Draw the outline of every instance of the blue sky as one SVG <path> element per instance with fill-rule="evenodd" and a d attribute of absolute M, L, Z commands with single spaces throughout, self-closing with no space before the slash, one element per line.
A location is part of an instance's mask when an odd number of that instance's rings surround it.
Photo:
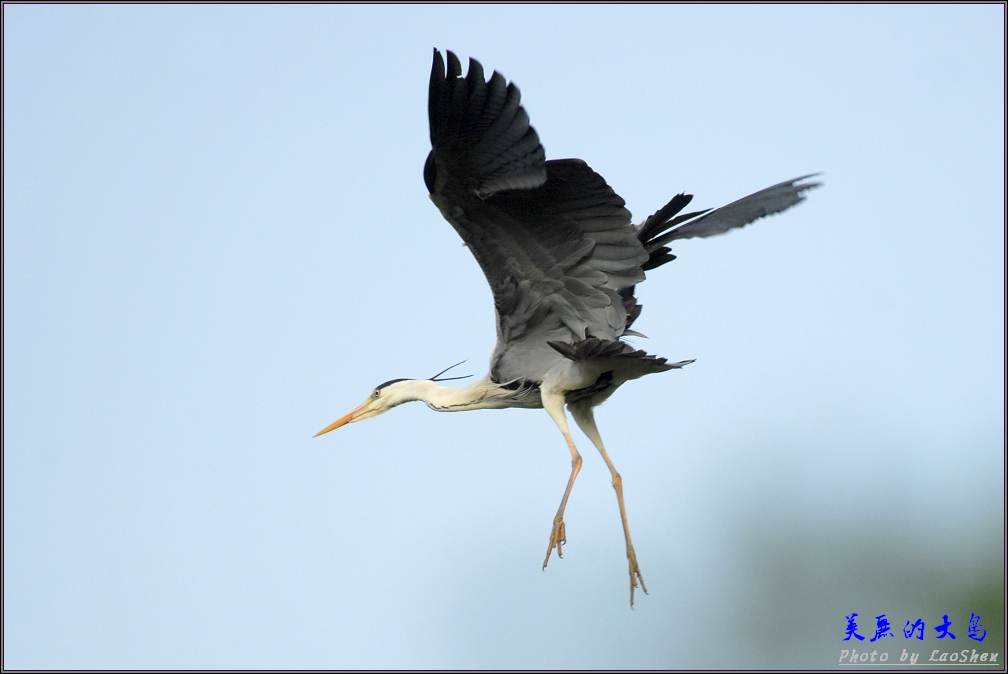
<path fill-rule="evenodd" d="M 984 596 L 984 578 L 1003 572 L 1004 318 L 1004 6 L 140 6 L 4 5 L 4 667 L 214 667 L 829 667 L 851 610 L 925 613 Z M 426 94 L 432 47 L 449 48 L 516 82 L 549 158 L 582 157 L 624 197 L 637 222 L 683 190 L 701 207 L 717 206 L 784 179 L 822 170 L 825 185 L 793 210 L 722 237 L 678 243 L 675 259 L 640 286 L 642 349 L 694 365 L 628 384 L 596 412 L 600 430 L 623 479 L 636 550 L 649 591 L 630 612 L 621 528 L 606 466 L 579 433 L 585 464 L 567 509 L 565 557 L 539 569 L 570 462 L 562 438 L 544 412 L 517 410 L 438 414 L 414 404 L 313 440 L 312 433 L 361 402 L 374 384 L 396 377 L 426 377 L 466 357 L 465 371 L 482 376 L 495 339 L 491 296 L 477 264 L 427 198 L 421 172 L 428 149 Z M 901 554 L 918 561 L 948 594 L 872 578 L 872 565 Z"/>

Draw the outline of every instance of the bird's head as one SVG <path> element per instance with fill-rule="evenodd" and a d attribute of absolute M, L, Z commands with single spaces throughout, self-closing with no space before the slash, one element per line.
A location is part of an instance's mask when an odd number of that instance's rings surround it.
<path fill-rule="evenodd" d="M 384 383 L 374 388 L 363 403 L 353 410 L 317 433 L 315 437 L 327 433 L 344 425 L 379 415 L 396 406 L 417 399 L 415 391 L 417 380 L 403 379 L 395 379 Z"/>
<path fill-rule="evenodd" d="M 438 388 L 437 382 L 448 381 L 467 378 L 472 375 L 460 377 L 441 377 L 445 372 L 465 362 L 465 360 L 446 369 L 429 379 L 396 379 L 385 382 L 374 388 L 362 404 L 317 433 L 314 437 L 327 433 L 344 425 L 379 415 L 394 407 L 406 402 L 429 399 L 432 388 Z"/>

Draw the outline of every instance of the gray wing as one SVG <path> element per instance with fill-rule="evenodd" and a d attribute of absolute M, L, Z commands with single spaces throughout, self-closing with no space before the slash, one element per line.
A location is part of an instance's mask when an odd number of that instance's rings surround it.
<path fill-rule="evenodd" d="M 481 64 L 470 58 L 467 78 L 461 77 L 461 64 L 452 52 L 447 52 L 447 70 L 439 52 L 435 51 L 430 83 L 429 111 L 432 147 L 423 174 L 432 199 L 472 252 L 492 289 L 497 317 L 498 343 L 491 361 L 491 377 L 500 382 L 522 379 L 539 380 L 552 364 L 563 358 L 548 342 L 578 343 L 590 335 L 606 340 L 617 340 L 626 327 L 626 309 L 619 290 L 644 280 L 641 265 L 649 259 L 620 197 L 582 160 L 545 161 L 545 153 L 520 102 L 520 91 L 496 72 L 485 82 Z"/>
<path fill-rule="evenodd" d="M 714 236 L 751 223 L 760 218 L 781 212 L 803 201 L 806 191 L 819 187 L 823 183 L 803 181 L 820 174 L 810 174 L 774 185 L 742 198 L 723 207 L 679 214 L 692 200 L 692 195 L 678 194 L 667 204 L 649 217 L 637 227 L 637 235 L 649 257 L 642 265 L 643 271 L 649 271 L 675 259 L 667 244 L 678 239 Z M 626 329 L 630 327 L 640 314 L 642 309 L 635 296 L 635 288 L 631 286 L 619 290 L 627 315 Z"/>
<path fill-rule="evenodd" d="M 818 182 L 802 182 L 819 174 L 811 174 L 773 185 L 720 208 L 677 215 L 692 199 L 692 195 L 679 194 L 665 206 L 647 219 L 638 228 L 638 235 L 649 255 L 649 259 L 644 265 L 645 270 L 654 268 L 671 260 L 675 256 L 666 257 L 670 249 L 662 247 L 673 240 L 714 236 L 751 223 L 760 218 L 781 212 L 805 200 L 804 192 L 822 185 Z"/>

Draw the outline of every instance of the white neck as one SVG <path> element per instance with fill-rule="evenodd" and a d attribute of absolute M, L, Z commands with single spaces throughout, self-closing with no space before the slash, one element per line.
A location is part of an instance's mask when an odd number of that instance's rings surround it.
<path fill-rule="evenodd" d="M 540 407 L 537 389 L 531 397 L 525 392 L 518 392 L 502 388 L 489 380 L 488 376 L 465 387 L 447 387 L 430 380 L 407 380 L 391 385 L 389 393 L 394 396 L 394 405 L 416 400 L 423 401 L 433 410 L 447 412 L 483 409 L 497 409 L 513 407 Z"/>
<path fill-rule="evenodd" d="M 497 391 L 499 387 L 484 379 L 467 386 L 461 387 L 447 387 L 430 380 L 410 380 L 401 383 L 400 388 L 402 394 L 406 400 L 417 400 L 425 402 L 430 408 L 439 411 L 462 411 L 495 407 L 493 393 Z"/>

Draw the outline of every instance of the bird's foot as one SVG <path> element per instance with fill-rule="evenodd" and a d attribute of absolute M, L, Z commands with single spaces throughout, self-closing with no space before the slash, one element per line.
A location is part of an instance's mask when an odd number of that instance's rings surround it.
<path fill-rule="evenodd" d="M 639 581 L 642 590 L 647 594 L 647 590 L 637 562 L 635 552 L 631 544 L 627 546 L 627 555 L 629 564 L 630 586 L 630 604 L 633 609 L 634 591 Z"/>
<path fill-rule="evenodd" d="M 557 516 L 554 520 L 549 545 L 543 567 L 544 570 L 548 563 L 551 554 L 554 548 L 557 550 L 558 557 L 562 558 L 562 551 L 561 546 L 566 542 L 565 533 L 565 525 L 561 516 Z"/>

